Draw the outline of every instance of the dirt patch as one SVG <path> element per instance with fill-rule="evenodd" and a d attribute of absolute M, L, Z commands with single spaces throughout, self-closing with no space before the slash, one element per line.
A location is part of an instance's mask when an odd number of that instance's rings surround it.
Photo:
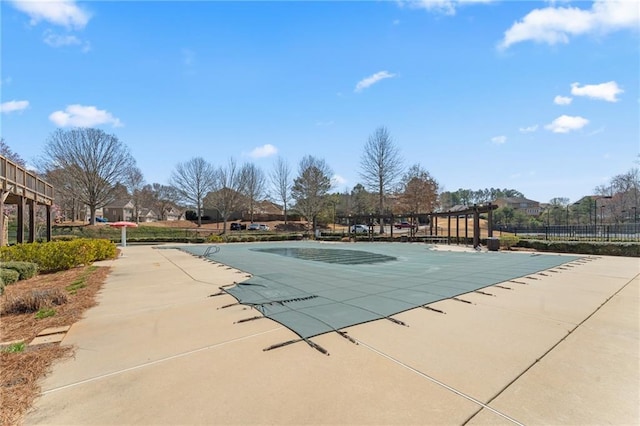
<path fill-rule="evenodd" d="M 4 312 L 10 302 L 35 292 L 54 291 L 64 292 L 67 296 L 66 302 L 52 307 L 55 311 L 55 315 L 40 319 L 36 319 L 36 313 L 11 314 L 2 313 L 2 320 L 0 324 L 0 341 L 5 342 L 22 339 L 27 345 L 24 351 L 12 353 L 0 352 L 0 425 L 17 425 L 40 391 L 38 381 L 47 374 L 55 361 L 73 355 L 74 351 L 72 347 L 55 344 L 27 346 L 45 328 L 71 325 L 81 319 L 85 311 L 96 304 L 96 296 L 105 281 L 110 269 L 106 267 L 86 266 L 52 274 L 39 275 L 28 280 L 21 281 L 6 287 L 4 295 L 0 297 L 0 312 Z"/>

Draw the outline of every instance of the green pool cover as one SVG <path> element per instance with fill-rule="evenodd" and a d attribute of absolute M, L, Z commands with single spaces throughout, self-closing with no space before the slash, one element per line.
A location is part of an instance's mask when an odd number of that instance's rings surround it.
<path fill-rule="evenodd" d="M 220 245 L 218 251 L 209 250 L 208 258 L 251 274 L 250 279 L 225 290 L 243 304 L 252 306 L 266 316 L 284 325 L 304 339 L 354 325 L 387 317 L 417 307 L 453 297 L 499 283 L 555 267 L 579 258 L 569 256 L 498 252 L 456 252 L 436 251 L 424 244 L 380 243 L 356 243 L 281 242 Z M 198 256 L 204 255 L 209 246 L 185 246 L 180 248 Z"/>

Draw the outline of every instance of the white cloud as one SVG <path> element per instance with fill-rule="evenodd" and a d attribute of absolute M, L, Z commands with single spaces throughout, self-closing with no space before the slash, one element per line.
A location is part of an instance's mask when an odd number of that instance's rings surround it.
<path fill-rule="evenodd" d="M 276 154 L 278 151 L 276 147 L 270 144 L 265 144 L 265 145 L 258 147 L 254 148 L 249 154 L 250 157 L 255 158 L 263 158 L 271 156 Z"/>
<path fill-rule="evenodd" d="M 569 97 L 561 96 L 559 95 L 554 98 L 554 103 L 558 105 L 568 105 L 572 103 L 573 98 Z"/>
<path fill-rule="evenodd" d="M 553 6 L 531 11 L 521 20 L 513 24 L 504 34 L 504 39 L 497 45 L 501 49 L 505 49 L 514 44 L 526 41 L 532 41 L 554 45 L 558 43 L 568 43 L 571 36 L 576 36 L 588 34 L 604 34 L 618 30 L 629 29 L 636 30 L 640 21 L 640 0 L 595 0 L 589 10 L 575 7 L 557 7 Z"/>
<path fill-rule="evenodd" d="M 335 187 L 337 187 L 345 185 L 348 181 L 348 180 L 341 176 L 337 174 L 334 174 L 331 180 L 332 185 Z"/>
<path fill-rule="evenodd" d="M 615 81 L 593 85 L 585 85 L 581 87 L 579 83 L 571 83 L 571 93 L 575 96 L 585 96 L 596 99 L 604 100 L 610 102 L 618 102 L 617 95 L 624 92 L 617 84 Z"/>
<path fill-rule="evenodd" d="M 36 25 L 41 21 L 46 21 L 52 24 L 68 28 L 81 29 L 85 27 L 89 21 L 91 17 L 89 13 L 78 6 L 74 0 L 45 0 L 41 1 L 25 0 L 10 0 L 15 8 L 27 14 L 31 19 L 31 24 Z"/>
<path fill-rule="evenodd" d="M 25 109 L 29 106 L 29 102 L 25 100 L 20 101 L 16 101 L 14 100 L 12 101 L 8 101 L 1 104 L 0 105 L 0 112 L 3 113 L 9 113 L 17 111 L 21 111 Z"/>
<path fill-rule="evenodd" d="M 604 132 L 605 130 L 605 126 L 603 126 L 587 134 L 586 136 L 593 136 Z"/>
<path fill-rule="evenodd" d="M 49 119 L 59 127 L 90 127 L 103 124 L 110 124 L 114 127 L 121 127 L 122 124 L 118 118 L 114 117 L 111 113 L 104 110 L 99 110 L 94 106 L 85 106 L 77 104 L 73 104 L 66 107 L 65 111 L 56 111 L 49 115 Z"/>
<path fill-rule="evenodd" d="M 589 120 L 579 116 L 572 116 L 562 115 L 554 120 L 553 122 L 545 126 L 545 128 L 555 133 L 568 133 L 571 131 L 578 130 L 582 128 L 588 124 Z"/>
<path fill-rule="evenodd" d="M 519 131 L 523 133 L 531 133 L 537 131 L 537 130 L 539 126 L 537 124 L 535 125 L 530 126 L 526 127 L 523 127 L 519 128 Z"/>
<path fill-rule="evenodd" d="M 457 9 L 460 5 L 479 3 L 489 3 L 495 0 L 416 0 L 411 0 L 399 3 L 402 5 L 406 4 L 410 7 L 415 8 L 425 9 L 428 11 L 449 15 L 455 15 Z"/>
<path fill-rule="evenodd" d="M 78 45 L 82 46 L 82 51 L 87 53 L 90 49 L 90 42 L 83 41 L 74 35 L 60 35 L 53 32 L 47 29 L 44 34 L 44 42 L 50 46 L 55 47 L 62 47 L 67 46 Z"/>
<path fill-rule="evenodd" d="M 503 144 L 507 141 L 507 137 L 503 135 L 499 135 L 501 136 L 496 136 L 490 139 L 495 144 Z"/>
<path fill-rule="evenodd" d="M 380 71 L 370 76 L 365 78 L 358 82 L 353 92 L 359 92 L 366 88 L 371 86 L 384 79 L 391 78 L 395 77 L 397 75 L 387 72 L 389 71 Z"/>

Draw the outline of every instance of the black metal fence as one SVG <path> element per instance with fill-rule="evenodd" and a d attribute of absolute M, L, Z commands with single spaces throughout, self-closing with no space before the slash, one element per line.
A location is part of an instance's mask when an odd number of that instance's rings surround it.
<path fill-rule="evenodd" d="M 640 223 L 626 223 L 624 224 L 582 225 L 559 225 L 528 227 L 508 226 L 498 226 L 494 227 L 494 236 L 499 236 L 501 232 L 505 232 L 512 233 L 523 238 L 532 238 L 548 240 L 581 241 L 601 241 L 640 242 Z"/>

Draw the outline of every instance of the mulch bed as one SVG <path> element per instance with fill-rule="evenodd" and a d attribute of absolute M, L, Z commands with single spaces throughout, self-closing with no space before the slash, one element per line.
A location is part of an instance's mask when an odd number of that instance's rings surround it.
<path fill-rule="evenodd" d="M 96 296 L 105 281 L 110 269 L 106 267 L 85 266 L 52 274 L 45 274 L 7 286 L 4 294 L 0 298 L 0 342 L 6 342 L 16 340 L 22 340 L 27 344 L 43 330 L 50 327 L 69 326 L 81 319 L 85 311 L 96 304 Z M 71 347 L 54 344 L 26 346 L 24 351 L 14 353 L 0 352 L 0 425 L 13 425 L 20 424 L 22 418 L 40 392 L 39 380 L 47 374 L 55 361 L 72 356 L 75 350 Z M 67 295 L 67 301 L 61 305 L 53 306 L 56 314 L 48 318 L 36 319 L 35 313 L 12 314 L 4 312 L 12 298 L 17 298 L 35 291 L 59 290 Z M 66 288 L 72 283 L 84 278 L 84 287 L 71 294 Z"/>

